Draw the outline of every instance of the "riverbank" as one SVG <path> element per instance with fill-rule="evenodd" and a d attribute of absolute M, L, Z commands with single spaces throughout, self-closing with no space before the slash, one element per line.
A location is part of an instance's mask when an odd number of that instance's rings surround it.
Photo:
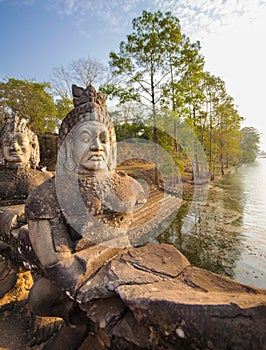
<path fill-rule="evenodd" d="M 172 244 L 178 249 L 190 260 L 193 265 L 230 277 L 242 283 L 266 289 L 266 244 L 265 237 L 266 217 L 265 212 L 266 190 L 266 159 L 260 159 L 240 166 L 228 169 L 225 175 L 216 175 L 214 181 L 209 182 L 205 189 L 208 193 L 205 199 L 194 196 L 193 184 L 188 191 L 184 191 L 184 198 L 187 202 L 179 211 L 178 216 L 170 227 L 158 238 L 158 242 Z"/>

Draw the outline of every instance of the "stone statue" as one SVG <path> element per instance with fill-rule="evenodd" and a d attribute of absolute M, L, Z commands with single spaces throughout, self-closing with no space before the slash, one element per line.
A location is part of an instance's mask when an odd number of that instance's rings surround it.
<path fill-rule="evenodd" d="M 87 333 L 88 327 L 87 317 L 75 301 L 75 296 L 84 282 L 109 260 L 113 258 L 125 247 L 129 245 L 127 230 L 132 220 L 134 206 L 145 202 L 144 192 L 141 185 L 135 180 L 124 173 L 115 171 L 116 161 L 116 140 L 114 127 L 109 116 L 106 111 L 105 100 L 102 94 L 97 94 L 94 88 L 90 86 L 84 89 L 73 86 L 74 108 L 64 119 L 59 132 L 58 147 L 58 157 L 56 175 L 31 192 L 26 203 L 26 213 L 28 220 L 30 239 L 34 250 L 39 261 L 43 276 L 32 288 L 29 298 L 29 304 L 33 312 L 42 316 L 55 316 L 62 317 L 67 323 L 53 343 L 48 345 L 48 349 L 57 349 L 62 336 L 65 340 L 66 348 L 71 348 L 78 345 Z"/>
<path fill-rule="evenodd" d="M 2 150 L 3 164 L 0 165 L 0 205 L 16 204 L 24 201 L 32 189 L 53 175 L 50 172 L 42 171 L 39 166 L 40 157 L 39 152 L 39 144 L 37 135 L 28 128 L 26 120 L 17 116 L 11 116 L 7 121 L 1 132 Z"/>
<path fill-rule="evenodd" d="M 2 130 L 2 148 L 3 156 L 5 163 L 9 164 L 23 165 L 29 167 L 35 168 L 39 163 L 39 144 L 38 139 L 36 134 L 30 130 L 27 126 L 27 122 L 24 118 L 20 118 L 17 116 L 11 116 L 7 121 Z"/>
<path fill-rule="evenodd" d="M 30 239 L 43 276 L 32 286 L 28 300 L 31 311 L 39 316 L 55 316 L 63 318 L 65 323 L 58 333 L 46 343 L 43 349 L 161 349 L 245 349 L 261 349 L 265 343 L 266 291 L 243 285 L 229 279 L 195 267 L 173 246 L 150 243 L 140 247 L 131 247 L 126 233 L 134 218 L 134 210 L 146 200 L 143 190 L 138 182 L 124 173 L 115 171 L 116 155 L 116 142 L 114 128 L 105 108 L 105 100 L 91 85 L 85 89 L 73 86 L 74 108 L 63 121 L 59 133 L 56 175 L 31 192 L 26 203 Z"/>
<path fill-rule="evenodd" d="M 52 176 L 52 173 L 43 170 L 39 165 L 40 158 L 39 151 L 39 144 L 37 135 L 28 128 L 26 120 L 12 115 L 7 121 L 1 131 L 1 142 L 2 164 L 0 164 L 0 248 L 1 254 L 0 269 L 1 291 L 0 295 L 4 295 L 13 285 L 17 278 L 16 274 L 26 262 L 31 254 L 30 249 L 30 244 L 27 232 L 27 224 L 24 211 L 24 203 L 30 191 Z"/>

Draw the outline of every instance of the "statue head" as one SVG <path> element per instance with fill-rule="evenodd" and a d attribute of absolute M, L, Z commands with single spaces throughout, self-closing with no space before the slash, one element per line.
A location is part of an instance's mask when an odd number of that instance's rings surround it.
<path fill-rule="evenodd" d="M 116 138 L 113 124 L 109 116 L 106 111 L 105 98 L 103 94 L 99 93 L 90 85 L 85 89 L 72 85 L 73 100 L 75 108 L 66 116 L 62 123 L 59 131 L 58 148 L 58 155 L 57 170 L 72 172 L 83 175 L 94 175 L 98 173 L 104 174 L 113 170 L 116 165 Z"/>
<path fill-rule="evenodd" d="M 17 116 L 12 116 L 8 118 L 1 132 L 2 144 L 2 152 L 5 163 L 15 165 L 28 165 L 34 168 L 38 165 L 40 160 L 39 155 L 39 144 L 38 139 L 36 134 L 27 127 L 27 122 L 24 118 L 20 118 Z"/>

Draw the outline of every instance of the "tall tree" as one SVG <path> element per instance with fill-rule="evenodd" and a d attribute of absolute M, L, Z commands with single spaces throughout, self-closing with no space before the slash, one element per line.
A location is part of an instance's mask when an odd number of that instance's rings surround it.
<path fill-rule="evenodd" d="M 50 84 L 45 82 L 39 83 L 27 80 L 21 80 L 13 78 L 9 78 L 8 80 L 0 82 L 0 116 L 3 122 L 11 113 L 17 115 L 26 119 L 34 132 L 54 131 L 56 124 L 56 109 L 51 91 Z"/>
<path fill-rule="evenodd" d="M 240 129 L 240 123 L 243 119 L 239 114 L 234 105 L 233 98 L 227 94 L 225 88 L 224 84 L 221 85 L 222 90 L 220 91 L 219 102 L 215 107 L 216 121 L 215 130 L 216 128 L 215 140 L 217 147 L 217 156 L 220 166 L 220 170 L 222 175 L 224 175 L 224 166 L 229 167 L 229 162 L 239 156 L 240 148 L 240 139 L 239 135 Z"/>
<path fill-rule="evenodd" d="M 155 175 L 155 182 L 158 183 L 158 177 L 157 168 L 158 168 L 157 147 L 156 107 L 162 96 L 162 91 L 161 86 L 170 72 L 170 68 L 164 64 L 165 55 L 167 43 L 170 40 L 178 46 L 181 39 L 180 27 L 178 19 L 174 17 L 168 12 L 164 15 L 159 11 L 154 13 L 143 11 L 142 16 L 135 18 L 132 23 L 133 33 L 127 36 L 127 41 L 120 42 L 120 53 L 110 52 L 110 64 L 113 74 L 122 76 L 124 85 L 134 90 L 138 94 L 142 102 L 147 104 L 151 111 L 153 123 L 153 139 L 155 147 L 155 164 L 156 168 Z"/>
<path fill-rule="evenodd" d="M 182 35 L 179 20 L 168 12 L 164 14 L 159 11 L 152 13 L 143 10 L 142 16 L 133 19 L 132 25 L 133 29 L 133 33 L 127 36 L 127 41 L 120 42 L 120 53 L 110 52 L 110 64 L 113 74 L 122 77 L 121 81 L 125 87 L 135 88 L 144 104 L 145 102 L 152 111 L 162 97 L 162 85 L 168 81 L 172 83 L 177 76 L 176 70 L 181 69 L 180 66 L 182 59 L 184 65 L 184 58 L 187 51 L 182 46 L 183 41 L 188 39 Z M 170 87 L 172 89 L 173 83 Z"/>
<path fill-rule="evenodd" d="M 205 150 L 207 154 L 209 162 L 210 176 L 211 179 L 214 179 L 215 167 L 215 150 L 217 150 L 215 143 L 215 128 L 216 122 L 215 118 L 216 114 L 215 113 L 215 109 L 219 103 L 219 94 L 220 94 L 223 82 L 220 78 L 210 74 L 209 72 L 206 72 L 204 78 L 204 85 L 203 83 L 205 97 L 206 109 L 206 115 L 205 113 L 207 128 L 205 128 L 206 136 L 204 137 L 205 141 Z"/>
<path fill-rule="evenodd" d="M 255 160 L 259 152 L 260 136 L 258 130 L 253 127 L 244 127 L 241 131 L 241 144 L 242 158 L 242 162 L 251 162 Z"/>
<path fill-rule="evenodd" d="M 181 38 L 175 32 L 176 38 L 170 32 L 169 36 L 173 41 L 166 40 L 164 58 L 164 65 L 170 70 L 170 74 L 167 77 L 167 82 L 163 85 L 164 97 L 163 104 L 166 104 L 172 111 L 176 111 L 180 115 L 184 116 L 184 108 L 188 108 L 185 114 L 190 113 L 190 118 L 193 112 L 194 115 L 199 99 L 202 100 L 203 96 L 202 92 L 199 88 L 200 82 L 203 76 L 204 60 L 203 56 L 200 53 L 200 42 L 191 43 L 189 38 L 183 34 Z M 169 30 L 165 32 L 168 34 Z"/>

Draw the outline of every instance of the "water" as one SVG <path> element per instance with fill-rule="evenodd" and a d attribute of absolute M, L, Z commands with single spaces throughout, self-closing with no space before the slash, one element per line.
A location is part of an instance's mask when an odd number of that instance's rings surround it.
<path fill-rule="evenodd" d="M 172 244 L 182 251 L 190 261 L 192 265 L 207 269 L 213 272 L 228 276 L 240 282 L 266 289 L 266 158 L 261 158 L 252 163 L 246 164 L 217 179 L 212 183 L 205 186 L 199 186 L 198 192 L 195 196 L 190 195 L 187 199 L 187 204 L 180 209 L 177 217 L 164 233 L 157 241 Z"/>

